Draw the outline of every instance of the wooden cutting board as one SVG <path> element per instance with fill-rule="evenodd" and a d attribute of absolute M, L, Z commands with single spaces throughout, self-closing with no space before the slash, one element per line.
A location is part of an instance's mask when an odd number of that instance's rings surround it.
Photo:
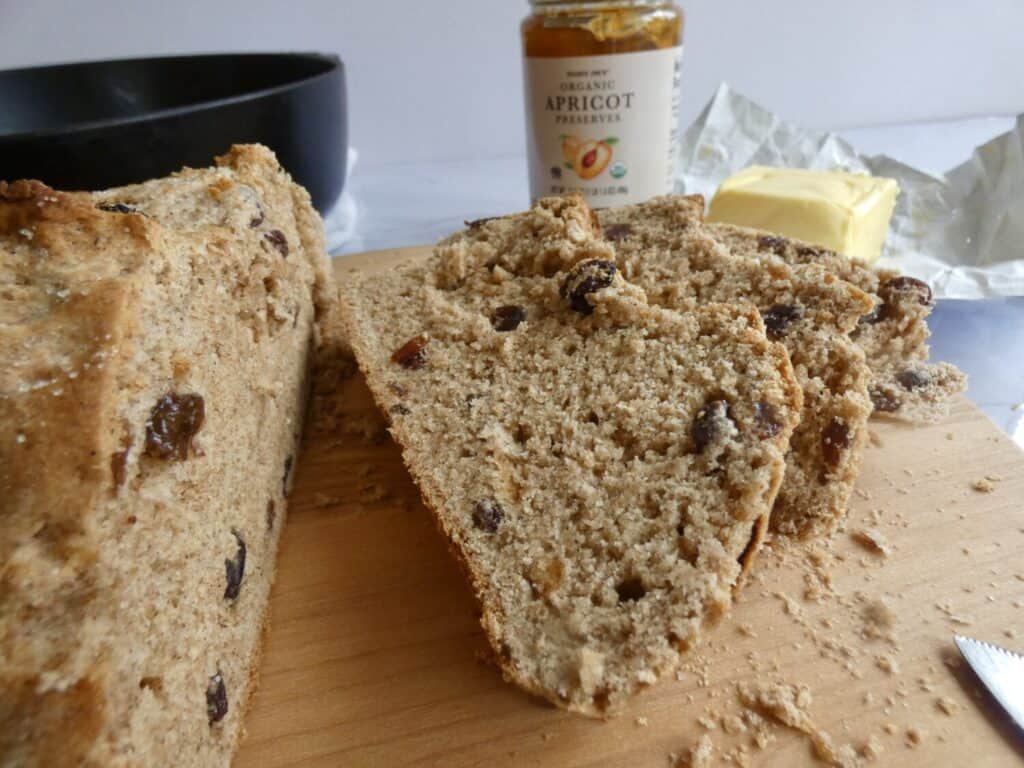
<path fill-rule="evenodd" d="M 471 596 L 409 477 L 360 376 L 345 378 L 334 397 L 319 402 L 320 423 L 311 423 L 284 532 L 258 689 L 247 717 L 247 734 L 235 766 L 620 766 L 665 768 L 707 734 L 716 750 L 712 765 L 727 764 L 727 754 L 764 766 L 818 765 L 809 737 L 777 723 L 761 729 L 771 742 L 759 749 L 736 696 L 737 683 L 757 681 L 807 686 L 811 697 L 805 712 L 836 743 L 862 747 L 872 736 L 882 752 L 864 764 L 894 766 L 1011 766 L 1024 758 L 1024 740 L 959 662 L 951 638 L 956 631 L 1024 651 L 1024 455 L 972 405 L 960 401 L 944 424 L 921 428 L 876 421 L 847 527 L 830 548 L 765 552 L 731 615 L 718 625 L 678 678 L 666 679 L 643 693 L 622 716 L 604 723 L 566 714 L 506 684 L 491 664 Z M 335 262 L 340 278 L 350 268 L 376 269 L 427 253 L 427 248 L 349 256 Z M 879 531 L 889 554 L 883 554 L 856 532 Z M 877 631 L 888 606 L 896 617 L 890 630 Z M 971 488 L 977 482 L 995 487 L 988 493 Z"/>

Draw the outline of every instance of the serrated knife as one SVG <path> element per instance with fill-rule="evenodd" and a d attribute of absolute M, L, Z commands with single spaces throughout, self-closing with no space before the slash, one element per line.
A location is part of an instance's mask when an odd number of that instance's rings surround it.
<path fill-rule="evenodd" d="M 1024 657 L 1012 651 L 964 636 L 954 635 L 955 642 L 962 655 L 993 696 L 1003 707 L 1020 728 L 1024 729 Z"/>

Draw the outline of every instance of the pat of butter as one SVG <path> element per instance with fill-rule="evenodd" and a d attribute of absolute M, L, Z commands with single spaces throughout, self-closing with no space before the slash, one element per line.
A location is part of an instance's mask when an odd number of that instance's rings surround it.
<path fill-rule="evenodd" d="M 756 228 L 823 246 L 850 256 L 872 262 L 878 258 L 886 237 L 899 187 L 893 179 L 844 173 L 752 166 L 728 178 L 721 184 L 710 205 L 708 220 Z"/>

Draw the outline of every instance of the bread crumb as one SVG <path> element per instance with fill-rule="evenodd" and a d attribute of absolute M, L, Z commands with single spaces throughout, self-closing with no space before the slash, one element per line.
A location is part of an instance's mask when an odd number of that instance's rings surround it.
<path fill-rule="evenodd" d="M 834 746 L 830 734 L 817 728 L 807 712 L 812 700 L 809 688 L 781 683 L 741 683 L 737 685 L 738 697 L 742 705 L 806 735 L 809 739 L 816 756 L 823 761 L 839 768 L 854 768 L 860 763 L 855 750 L 849 745 Z"/>
<path fill-rule="evenodd" d="M 884 447 L 884 442 L 879 434 L 873 429 L 869 429 L 868 434 L 870 443 L 874 446 L 879 448 Z"/>
<path fill-rule="evenodd" d="M 866 549 L 880 554 L 884 556 L 888 556 L 892 553 L 892 548 L 885 536 L 875 528 L 862 528 L 851 531 L 850 535 L 857 543 Z"/>
<path fill-rule="evenodd" d="M 872 734 L 864 744 L 860 748 L 858 751 L 861 756 L 867 760 L 877 760 L 884 751 L 884 747 L 877 735 Z"/>
<path fill-rule="evenodd" d="M 938 709 L 946 715 L 951 717 L 956 715 L 960 708 L 959 704 L 953 699 L 947 696 L 941 696 L 935 702 Z"/>
<path fill-rule="evenodd" d="M 803 596 L 803 599 L 808 602 L 820 602 L 825 595 L 819 583 L 812 582 L 806 586 Z"/>
<path fill-rule="evenodd" d="M 898 675 L 900 672 L 899 664 L 895 657 L 890 654 L 883 654 L 876 659 L 876 666 L 884 671 L 888 674 L 894 676 Z"/>
<path fill-rule="evenodd" d="M 738 768 L 752 768 L 751 758 L 746 745 L 741 744 L 730 752 L 725 754 L 724 757 L 731 762 Z"/>
<path fill-rule="evenodd" d="M 887 734 L 892 735 L 898 732 L 898 728 L 895 724 L 890 722 L 884 725 L 884 729 Z"/>
<path fill-rule="evenodd" d="M 838 768 L 856 768 L 861 764 L 856 752 L 850 744 L 842 745 L 837 748 L 833 746 L 830 735 L 824 731 L 819 730 L 812 735 L 811 740 L 815 755 L 824 762 Z"/>
<path fill-rule="evenodd" d="M 760 714 L 768 716 L 783 724 L 799 730 L 809 731 L 811 727 L 809 718 L 805 711 L 813 701 L 809 688 L 802 686 L 789 685 L 781 683 L 739 683 L 737 687 L 738 697 L 743 706 L 752 709 Z"/>
<path fill-rule="evenodd" d="M 936 603 L 935 607 L 944 613 L 951 622 L 960 625 L 967 626 L 973 624 L 973 619 L 969 617 L 957 615 L 953 611 L 951 604 L 945 603 Z"/>
<path fill-rule="evenodd" d="M 888 601 L 884 597 L 867 600 L 862 610 L 862 617 L 864 621 L 863 634 L 867 637 L 872 638 L 893 639 L 893 633 L 896 623 L 897 615 Z"/>
<path fill-rule="evenodd" d="M 713 762 L 714 747 L 708 735 L 704 734 L 701 738 L 696 746 L 692 748 L 677 763 L 678 768 L 712 768 Z"/>
<path fill-rule="evenodd" d="M 731 735 L 737 735 L 746 732 L 747 726 L 739 716 L 733 714 L 721 717 L 721 725 L 724 732 Z"/>
<path fill-rule="evenodd" d="M 803 614 L 799 604 L 788 594 L 781 592 L 775 592 L 773 595 L 783 601 L 785 613 L 794 617 L 799 617 Z"/>
<path fill-rule="evenodd" d="M 649 723 L 648 719 L 642 716 L 638 716 L 635 720 L 636 725 L 640 727 L 647 727 Z"/>
<path fill-rule="evenodd" d="M 906 742 L 909 747 L 915 748 L 923 742 L 926 733 L 918 726 L 910 726 L 906 732 Z"/>
<path fill-rule="evenodd" d="M 312 504 L 314 508 L 324 508 L 334 506 L 340 504 L 342 500 L 338 497 L 332 496 L 319 492 L 314 494 Z"/>
<path fill-rule="evenodd" d="M 930 692 L 934 691 L 935 687 L 931 680 L 925 677 L 918 677 L 917 680 L 918 685 L 921 691 L 926 692 Z"/>
<path fill-rule="evenodd" d="M 990 474 L 983 477 L 972 482 L 970 487 L 977 492 L 986 493 L 993 493 L 1001 479 L 999 475 Z"/>
<path fill-rule="evenodd" d="M 955 437 L 953 432 L 947 432 L 945 436 L 947 440 L 951 441 L 954 440 L 954 436 Z"/>

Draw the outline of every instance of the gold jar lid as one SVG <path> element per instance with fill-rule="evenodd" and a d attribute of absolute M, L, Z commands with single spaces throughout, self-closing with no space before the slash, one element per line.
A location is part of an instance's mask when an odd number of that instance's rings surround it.
<path fill-rule="evenodd" d="M 632 7 L 648 7 L 672 4 L 672 0 L 529 0 L 531 6 L 535 8 L 540 7 L 551 7 L 555 6 L 566 7 L 576 7 L 590 9 Z"/>
<path fill-rule="evenodd" d="M 532 22 L 547 30 L 564 28 L 575 29 L 590 35 L 596 43 L 635 39 L 635 50 L 644 50 L 679 45 L 682 29 L 682 13 L 672 0 L 530 0 L 533 15 L 524 22 L 524 31 L 528 30 Z M 536 55 L 529 50 L 533 47 L 527 31 L 527 55 Z"/>

